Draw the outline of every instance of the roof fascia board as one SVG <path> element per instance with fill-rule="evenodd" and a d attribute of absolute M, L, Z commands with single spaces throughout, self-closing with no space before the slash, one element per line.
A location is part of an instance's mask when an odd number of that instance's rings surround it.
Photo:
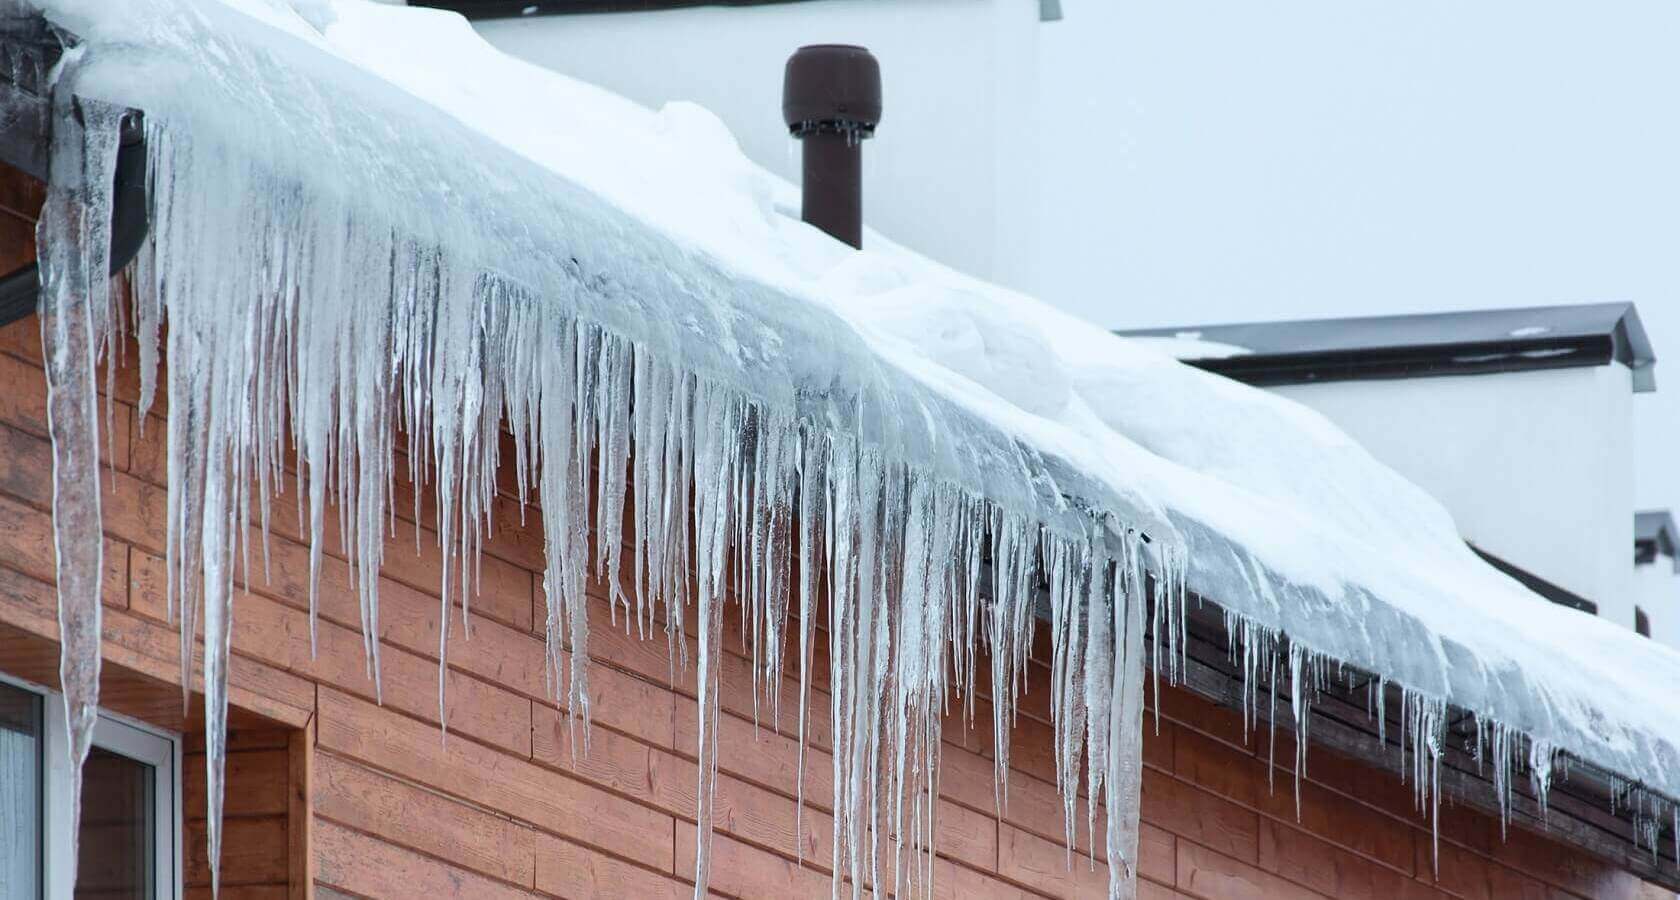
<path fill-rule="evenodd" d="M 700 7 L 745 7 L 789 4 L 807 0 L 409 0 L 409 5 L 429 7 L 455 12 L 470 20 L 530 17 L 535 16 L 651 12 Z"/>
<path fill-rule="evenodd" d="M 1658 555 L 1670 557 L 1675 573 L 1680 574 L 1680 530 L 1669 510 L 1638 511 L 1635 515 L 1635 565 L 1654 563 Z"/>
<path fill-rule="evenodd" d="M 430 7 L 452 11 L 471 19 L 513 18 L 529 16 L 658 11 L 691 7 L 714 6 L 744 7 L 802 2 L 804 0 L 409 0 L 409 5 Z M 1065 17 L 1061 0 L 1039 0 L 1039 20 L 1043 22 L 1060 21 Z"/>
<path fill-rule="evenodd" d="M 1467 542 L 1469 548 L 1490 565 L 1521 583 L 1535 593 L 1554 603 L 1594 615 L 1598 614 L 1598 604 L 1574 593 L 1488 552 L 1472 543 Z"/>
<path fill-rule="evenodd" d="M 1366 344 L 1296 351 L 1252 348 L 1255 352 L 1219 358 L 1183 358 L 1187 364 L 1259 387 L 1356 380 L 1380 380 L 1590 367 L 1619 363 L 1629 368 L 1635 394 L 1655 391 L 1655 353 L 1634 304 L 1606 305 L 1617 311 L 1614 323 L 1601 329 L 1563 334 L 1540 334 L 1439 342 L 1380 343 L 1383 325 L 1376 324 Z M 1117 332 L 1123 336 L 1167 337 L 1191 333 L 1210 341 L 1241 346 L 1245 343 L 1229 333 L 1277 328 L 1280 332 L 1321 324 L 1358 323 L 1361 319 L 1349 319 L 1128 330 Z M 1509 312 L 1504 310 L 1441 315 L 1444 327 L 1457 317 Z M 1390 321 L 1414 317 L 1371 317 L 1376 321 Z M 1544 315 L 1544 308 L 1531 311 Z"/>

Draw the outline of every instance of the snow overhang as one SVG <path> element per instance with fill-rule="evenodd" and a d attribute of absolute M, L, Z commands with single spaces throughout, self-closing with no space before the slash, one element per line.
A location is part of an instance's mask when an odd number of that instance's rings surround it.
<path fill-rule="evenodd" d="M 590 323 L 789 414 L 848 434 L 886 459 L 932 473 L 1056 534 L 1146 533 L 1156 562 L 1180 558 L 1191 591 L 1222 606 L 1245 635 L 1285 640 L 1305 657 L 1357 667 L 1417 697 L 1454 706 L 1671 798 L 1680 797 L 1680 655 L 1585 615 L 1554 607 L 1486 565 L 1461 544 L 1446 512 L 1308 410 L 1142 350 L 1019 296 L 967 279 L 875 239 L 855 256 L 796 226 L 781 186 L 713 140 L 715 124 L 684 108 L 653 114 L 536 69 L 518 70 L 525 94 L 502 106 L 474 87 L 510 82 L 485 67 L 517 65 L 484 56 L 465 27 L 429 14 L 410 42 L 364 40 L 356 19 L 317 32 L 258 3 L 243 12 L 219 5 L 146 2 L 119 9 L 78 0 L 54 0 L 48 15 L 88 41 L 77 92 L 143 110 L 152 122 L 261 174 L 281 197 L 251 197 L 242 183 L 204 184 L 201 190 L 252 204 L 253 214 L 292 191 L 353 201 L 356 216 L 424 246 L 445 247 L 468 272 L 490 273 Z M 400 58 L 403 51 L 455 69 L 434 78 Z M 358 17 L 423 14 L 338 7 Z M 699 200 L 649 189 L 688 184 Z M 621 172 L 626 160 L 673 167 Z M 709 180 L 681 166 L 713 166 Z"/>

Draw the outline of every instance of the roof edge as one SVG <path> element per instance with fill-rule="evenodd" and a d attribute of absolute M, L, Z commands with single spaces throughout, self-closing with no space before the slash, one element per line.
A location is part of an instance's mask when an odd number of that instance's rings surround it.
<path fill-rule="evenodd" d="M 1114 332 L 1125 337 L 1167 338 L 1193 336 L 1206 341 L 1245 348 L 1251 352 L 1218 357 L 1179 356 L 1187 364 L 1258 387 L 1360 380 L 1385 380 L 1603 366 L 1617 361 L 1630 369 L 1633 393 L 1655 392 L 1655 352 L 1634 303 L 1626 302 L 1386 316 L 1369 316 L 1271 322 L 1252 322 L 1170 328 L 1123 329 Z M 1468 327 L 1475 319 L 1525 313 L 1543 315 L 1550 312 L 1614 313 L 1613 321 L 1593 328 L 1556 331 L 1543 328 L 1490 333 Z M 1382 340 L 1383 330 L 1416 332 L 1419 323 L 1437 319 L 1443 340 Z M 1322 332 L 1355 330 L 1362 324 L 1366 333 L 1324 340 Z M 1254 334 L 1275 332 L 1268 347 L 1250 346 Z"/>
<path fill-rule="evenodd" d="M 1658 555 L 1665 555 L 1670 558 L 1675 573 L 1680 574 L 1680 531 L 1669 509 L 1639 511 L 1635 513 L 1635 565 L 1654 563 Z"/>

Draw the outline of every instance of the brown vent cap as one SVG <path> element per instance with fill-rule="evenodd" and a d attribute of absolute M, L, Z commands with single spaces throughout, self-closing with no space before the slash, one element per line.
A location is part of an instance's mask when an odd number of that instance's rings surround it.
<path fill-rule="evenodd" d="M 801 137 L 814 132 L 840 132 L 859 137 L 871 137 L 882 115 L 882 92 L 880 68 L 876 58 L 864 47 L 840 44 L 819 44 L 800 48 L 787 62 L 784 79 L 783 108 L 784 120 L 794 136 Z"/>

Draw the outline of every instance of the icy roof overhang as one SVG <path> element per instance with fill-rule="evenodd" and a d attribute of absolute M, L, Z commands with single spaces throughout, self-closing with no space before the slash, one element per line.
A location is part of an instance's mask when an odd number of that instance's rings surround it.
<path fill-rule="evenodd" d="M 1122 335 L 1161 340 L 1162 349 L 1191 364 L 1253 385 L 1279 385 L 1351 380 L 1407 378 L 1598 366 L 1618 362 L 1632 370 L 1634 392 L 1655 391 L 1655 354 L 1634 305 L 1623 302 L 1422 314 L 1121 330 Z M 1208 346 L 1230 349 L 1208 351 Z"/>
<path fill-rule="evenodd" d="M 1258 629 L 1497 722 L 1675 798 L 1680 793 L 1680 654 L 1589 616 L 1551 605 L 1478 559 L 1461 541 L 1446 510 L 1307 408 L 1198 370 L 1021 296 L 950 271 L 871 234 L 857 254 L 797 222 L 797 193 L 744 159 L 721 124 L 701 109 L 677 103 L 658 112 L 493 52 L 454 15 L 351 3 L 313 4 L 322 34 L 288 12 L 246 0 L 241 11 L 210 3 L 152 0 L 116 7 L 87 0 L 51 0 L 48 15 L 87 40 L 78 92 L 144 110 L 150 119 L 191 134 L 200 151 L 238 156 L 296 190 L 345 198 L 360 215 L 526 288 L 541 298 L 763 401 L 849 432 L 884 457 L 919 467 L 1054 531 L 1083 533 L 1095 523 L 1143 530 L 1157 549 L 1183 554 L 1190 588 Z M 280 196 L 235 196 L 258 214 Z"/>

